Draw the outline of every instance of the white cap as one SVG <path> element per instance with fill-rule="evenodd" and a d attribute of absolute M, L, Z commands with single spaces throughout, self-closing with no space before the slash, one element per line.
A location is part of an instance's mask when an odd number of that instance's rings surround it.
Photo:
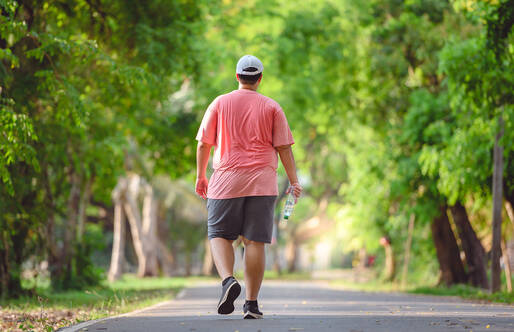
<path fill-rule="evenodd" d="M 245 56 L 241 57 L 237 64 L 236 69 L 236 74 L 245 75 L 256 75 L 263 72 L 263 65 L 261 61 L 256 57 L 252 55 L 243 55 Z M 248 71 L 246 70 L 252 67 L 257 69 L 258 70 L 254 70 Z"/>

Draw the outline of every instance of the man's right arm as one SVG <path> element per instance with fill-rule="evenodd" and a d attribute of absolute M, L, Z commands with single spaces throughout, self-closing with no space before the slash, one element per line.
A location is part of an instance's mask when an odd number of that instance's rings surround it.
<path fill-rule="evenodd" d="M 295 162 L 293 153 L 290 145 L 279 146 L 275 147 L 275 148 L 279 154 L 282 163 L 284 167 L 293 191 L 294 195 L 298 198 L 301 194 L 303 189 L 300 185 L 298 181 Z"/>
<path fill-rule="evenodd" d="M 206 177 L 206 171 L 212 146 L 215 144 L 217 135 L 217 114 L 216 107 L 219 96 L 210 104 L 204 116 L 196 137 L 198 141 L 196 158 L 197 156 L 197 170 L 196 191 L 198 195 L 205 199 L 207 198 L 207 193 L 208 181 Z"/>
<path fill-rule="evenodd" d="M 198 195 L 205 199 L 207 198 L 207 193 L 208 181 L 206 177 L 206 171 L 210 155 L 210 150 L 211 152 L 212 145 L 201 141 L 199 141 L 197 147 L 197 173 L 196 186 L 195 190 Z"/>

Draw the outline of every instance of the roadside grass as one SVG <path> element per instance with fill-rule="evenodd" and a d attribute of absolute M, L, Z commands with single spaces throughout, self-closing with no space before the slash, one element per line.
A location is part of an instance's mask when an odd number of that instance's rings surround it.
<path fill-rule="evenodd" d="M 171 299 L 183 288 L 199 281 L 213 280 L 212 278 L 196 277 L 178 277 L 138 278 L 134 275 L 124 275 L 121 280 L 111 283 L 104 281 L 101 286 L 80 291 L 74 290 L 59 292 L 54 292 L 47 286 L 39 287 L 35 289 L 37 295 L 23 297 L 16 299 L 0 301 L 0 331 L 53 331 L 58 328 L 87 320 L 125 313 L 163 301 Z"/>
<path fill-rule="evenodd" d="M 486 290 L 485 290 L 467 285 L 454 285 L 450 287 L 418 287 L 408 291 L 409 293 L 430 295 L 447 296 L 457 296 L 466 299 L 478 300 L 497 303 L 514 304 L 514 292 L 509 292 L 505 289 L 495 293 L 490 293 Z"/>
<path fill-rule="evenodd" d="M 370 292 L 398 292 L 405 291 L 405 289 L 402 289 L 398 284 L 394 283 L 377 280 L 372 280 L 361 282 L 354 281 L 350 280 L 345 280 L 337 279 L 335 280 L 331 280 L 330 283 L 332 286 L 339 287 L 350 290 Z"/>
<path fill-rule="evenodd" d="M 505 275 L 502 270 L 501 279 L 501 290 L 495 293 L 490 293 L 489 290 L 478 288 L 468 285 L 463 284 L 453 285 L 449 287 L 443 286 L 433 286 L 428 283 L 415 285 L 414 287 L 410 287 L 407 291 L 414 294 L 421 294 L 441 296 L 457 296 L 466 299 L 497 303 L 514 304 L 514 292 L 509 292 L 507 289 Z M 488 279 L 491 280 L 490 274 L 488 270 Z M 514 285 L 514 278 L 512 278 L 512 282 Z"/>
<path fill-rule="evenodd" d="M 413 278 L 406 287 L 402 287 L 400 282 L 387 282 L 376 277 L 363 281 L 354 281 L 354 278 L 337 279 L 329 281 L 333 286 L 353 290 L 372 292 L 403 292 L 413 294 L 418 294 L 440 296 L 457 296 L 465 299 L 482 301 L 495 303 L 514 304 L 514 292 L 507 292 L 505 277 L 502 275 L 502 288 L 499 292 L 491 293 L 487 290 L 461 284 L 448 287 L 444 286 L 435 286 L 436 280 L 424 280 L 421 278 Z"/>
<path fill-rule="evenodd" d="M 311 280 L 311 273 L 307 272 L 295 272 L 291 273 L 287 272 L 278 273 L 277 271 L 267 270 L 264 273 L 264 280 L 281 280 L 286 281 Z M 239 280 L 244 280 L 244 275 L 243 271 L 235 271 L 234 276 Z"/>
<path fill-rule="evenodd" d="M 196 280 L 201 280 L 206 278 L 194 277 L 189 278 L 181 277 L 138 278 L 134 275 L 128 274 L 121 279 L 112 283 L 104 281 L 101 286 L 82 290 L 72 290 L 60 292 L 53 291 L 48 287 L 36 288 L 36 296 L 27 296 L 0 302 L 3 309 L 15 309 L 24 310 L 41 309 L 41 307 L 60 309 L 70 309 L 83 307 L 94 308 L 124 308 L 159 296 L 171 298 L 175 294 L 181 289 Z"/>

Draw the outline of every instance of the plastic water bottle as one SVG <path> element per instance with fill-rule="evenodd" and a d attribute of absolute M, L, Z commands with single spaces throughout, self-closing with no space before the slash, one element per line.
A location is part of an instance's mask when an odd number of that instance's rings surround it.
<path fill-rule="evenodd" d="M 288 220 L 291 215 L 292 214 L 296 199 L 294 195 L 291 189 L 291 191 L 288 196 L 286 202 L 284 206 L 283 214 L 283 218 L 286 220 Z"/>

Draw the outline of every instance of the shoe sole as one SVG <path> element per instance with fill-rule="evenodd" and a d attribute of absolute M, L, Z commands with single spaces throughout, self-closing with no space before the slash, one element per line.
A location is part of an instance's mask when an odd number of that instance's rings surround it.
<path fill-rule="evenodd" d="M 224 315 L 232 313 L 234 310 L 234 302 L 237 298 L 239 295 L 241 291 L 241 287 L 238 282 L 233 282 L 229 287 L 224 296 L 222 300 L 219 304 L 217 310 L 219 314 L 224 314 Z"/>
<path fill-rule="evenodd" d="M 262 319 L 263 317 L 263 315 L 262 314 L 258 314 L 249 311 L 244 314 L 244 319 Z"/>

